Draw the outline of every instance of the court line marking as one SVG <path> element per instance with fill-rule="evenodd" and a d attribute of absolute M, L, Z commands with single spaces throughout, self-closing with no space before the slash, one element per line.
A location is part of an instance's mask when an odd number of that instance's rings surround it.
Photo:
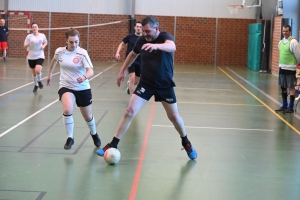
<path fill-rule="evenodd" d="M 27 86 L 33 84 L 33 82 L 29 82 L 31 83 L 28 83 L 24 85 L 14 89 L 1 94 L 0 95 L 1 96 L 2 96 L 6 94 L 10 93 L 17 90 Z M 56 75 L 60 73 L 61 72 L 58 72 L 54 74 L 52 75 Z M 44 77 L 43 79 L 42 77 L 42 80 L 47 78 L 48 77 Z"/>
<path fill-rule="evenodd" d="M 0 134 L 0 138 L 2 137 L 12 130 L 16 128 L 25 122 L 41 112 L 51 106 L 55 103 L 59 101 L 59 99 L 58 99 L 54 101 L 37 111 L 31 115 L 15 125 L 9 129 Z M 116 63 L 112 65 L 102 71 L 101 72 L 94 76 L 90 79 L 88 80 L 90 81 L 99 76 L 104 72 L 115 66 L 118 63 Z"/>
<path fill-rule="evenodd" d="M 270 132 L 275 130 L 263 129 L 253 129 L 237 128 L 233 128 L 217 127 L 201 127 L 189 126 L 185 126 L 185 128 L 198 129 L 211 129 L 226 130 L 234 130 L 249 131 L 265 131 Z M 170 128 L 174 128 L 174 126 L 164 125 L 153 125 L 151 126 L 158 127 L 163 127 Z"/>
<path fill-rule="evenodd" d="M 257 87 L 247 80 L 245 79 L 241 76 L 229 68 L 226 68 L 233 73 L 245 82 L 254 88 L 267 97 L 275 103 L 280 106 L 281 106 L 281 103 L 268 94 L 263 91 Z M 296 113 L 294 113 L 294 117 L 295 117 L 300 120 L 300 116 Z"/>
<path fill-rule="evenodd" d="M 231 76 L 222 69 L 219 66 L 218 69 L 224 73 L 226 75 L 233 81 L 248 93 L 263 105 L 271 112 L 287 125 L 299 135 L 300 135 L 300 132 L 292 125 L 278 114 L 271 108 L 265 103 L 251 92 L 247 89 Z"/>
<path fill-rule="evenodd" d="M 232 89 L 228 89 L 214 88 L 194 88 L 180 87 L 175 87 L 174 89 L 176 90 L 177 89 L 192 90 L 222 90 L 231 91 L 235 91 Z"/>
<path fill-rule="evenodd" d="M 136 171 L 134 177 L 131 189 L 130 191 L 129 200 L 134 200 L 136 196 L 138 186 L 141 172 L 142 170 L 143 161 L 145 156 L 146 149 L 149 136 L 152 122 L 154 114 L 155 106 L 156 105 L 155 101 L 152 101 L 152 105 L 151 110 L 148 121 L 146 130 L 145 135 L 143 142 L 142 147 L 139 158 Z"/>

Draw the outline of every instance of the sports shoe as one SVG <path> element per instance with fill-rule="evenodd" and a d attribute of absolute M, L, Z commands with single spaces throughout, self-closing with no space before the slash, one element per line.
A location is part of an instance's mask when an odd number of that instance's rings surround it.
<path fill-rule="evenodd" d="M 74 139 L 70 137 L 68 137 L 68 138 L 65 145 L 64 146 L 65 151 L 66 150 L 70 150 L 72 145 L 74 144 Z"/>
<path fill-rule="evenodd" d="M 94 144 L 96 147 L 100 147 L 101 145 L 101 141 L 97 133 L 94 135 L 91 134 L 91 131 L 90 134 L 94 142 Z"/>
<path fill-rule="evenodd" d="M 287 108 L 286 107 L 282 107 L 274 111 L 277 113 L 280 112 L 284 112 Z"/>
<path fill-rule="evenodd" d="M 103 157 L 106 150 L 110 148 L 112 148 L 112 147 L 109 142 L 104 148 L 100 149 L 99 149 L 96 151 L 98 155 Z"/>
<path fill-rule="evenodd" d="M 293 109 L 288 107 L 289 108 L 286 108 L 283 112 L 283 114 L 293 114 L 294 112 L 294 110 Z"/>
<path fill-rule="evenodd" d="M 192 146 L 190 142 L 183 146 L 185 148 L 182 148 L 182 150 L 185 149 L 185 150 L 187 153 L 188 157 L 192 160 L 196 159 L 197 157 L 197 153 L 193 146 Z"/>
<path fill-rule="evenodd" d="M 41 81 L 38 81 L 38 86 L 41 90 L 43 87 L 43 85 Z"/>
<path fill-rule="evenodd" d="M 127 81 L 127 94 L 130 94 L 130 91 L 128 85 L 129 85 L 129 81 Z"/>
<path fill-rule="evenodd" d="M 37 92 L 38 86 L 35 85 L 33 91 L 33 92 Z"/>

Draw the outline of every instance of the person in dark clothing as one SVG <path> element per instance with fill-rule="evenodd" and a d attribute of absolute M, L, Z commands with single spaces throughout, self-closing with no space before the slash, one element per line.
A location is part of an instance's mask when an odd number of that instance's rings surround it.
<path fill-rule="evenodd" d="M 183 120 L 179 114 L 174 90 L 175 84 L 173 80 L 173 71 L 174 67 L 173 58 L 173 54 L 176 49 L 173 36 L 167 32 L 161 32 L 159 28 L 159 24 L 157 20 L 154 16 L 148 16 L 142 20 L 142 24 L 143 36 L 138 39 L 132 51 L 130 52 L 122 66 L 118 75 L 117 83 L 118 87 L 124 79 L 124 73 L 129 63 L 139 55 L 141 58 L 141 76 L 140 81 L 135 90 L 133 95 L 131 96 L 129 104 L 119 124 L 111 142 L 109 143 L 102 149 L 97 150 L 98 155 L 103 156 L 106 150 L 111 147 L 116 148 L 121 138 L 129 127 L 132 121 L 139 111 L 149 100 L 153 95 L 156 102 L 161 102 L 166 112 L 168 117 L 181 137 L 181 143 L 186 151 L 189 158 L 193 160 L 197 158 L 197 153 L 195 149 L 192 145 L 187 136 Z"/>

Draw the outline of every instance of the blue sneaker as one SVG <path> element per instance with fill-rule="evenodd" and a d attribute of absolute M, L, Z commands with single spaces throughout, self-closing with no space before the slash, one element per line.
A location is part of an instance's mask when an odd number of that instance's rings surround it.
<path fill-rule="evenodd" d="M 185 146 L 182 147 L 185 147 L 181 149 L 183 150 L 184 148 L 187 153 L 188 157 L 192 160 L 196 159 L 197 157 L 197 153 L 193 146 L 192 147 L 191 143 L 186 144 Z"/>
<path fill-rule="evenodd" d="M 112 147 L 109 142 L 103 149 L 99 149 L 95 152 L 100 156 L 103 157 L 106 150 L 110 148 L 112 148 Z"/>

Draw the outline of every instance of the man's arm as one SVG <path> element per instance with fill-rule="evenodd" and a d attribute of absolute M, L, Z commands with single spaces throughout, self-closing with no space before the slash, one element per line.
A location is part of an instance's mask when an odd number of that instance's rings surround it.
<path fill-rule="evenodd" d="M 160 44 L 156 44 L 148 43 L 144 44 L 141 49 L 147 51 L 152 52 L 154 50 L 159 50 L 167 52 L 174 52 L 176 51 L 176 47 L 175 43 L 171 40 L 166 40 L 165 43 Z"/>
<path fill-rule="evenodd" d="M 290 44 L 290 51 L 294 54 L 296 58 L 298 63 L 300 63 L 300 46 L 296 39 L 293 39 Z"/>
<path fill-rule="evenodd" d="M 120 59 L 120 52 L 124 46 L 126 44 L 122 41 L 119 45 L 116 52 L 115 58 L 118 60 Z"/>
<path fill-rule="evenodd" d="M 119 87 L 122 81 L 123 83 L 124 77 L 124 75 L 125 71 L 129 65 L 131 63 L 137 58 L 138 54 L 137 54 L 132 51 L 131 51 L 126 58 L 121 68 L 120 69 L 118 76 L 117 83 L 117 84 Z"/>

